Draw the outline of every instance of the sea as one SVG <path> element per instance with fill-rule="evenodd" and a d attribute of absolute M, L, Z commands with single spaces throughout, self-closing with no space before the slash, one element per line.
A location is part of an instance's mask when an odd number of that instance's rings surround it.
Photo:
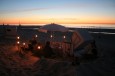
<path fill-rule="evenodd" d="M 108 34 L 114 34 L 115 36 L 115 24 L 60 24 L 60 25 L 70 28 L 85 28 L 90 30 L 90 33 L 95 33 Z M 48 24 L 28 24 L 26 25 L 35 26 L 43 26 Z M 37 28 L 32 28 L 35 29 L 39 29 Z M 24 25 L 23 23 L 22 26 Z"/>
<path fill-rule="evenodd" d="M 115 29 L 115 24 L 59 24 L 69 28 L 99 28 L 102 29 L 100 28 L 107 29 Z M 23 26 L 43 26 L 48 24 L 21 24 Z M 18 25 L 19 25 L 19 24 L 15 24 Z M 13 23 L 12 25 L 14 25 Z"/>
<path fill-rule="evenodd" d="M 92 33 L 97 33 L 110 34 L 115 34 L 115 24 L 60 24 L 60 25 L 70 28 L 81 28 L 92 29 L 91 32 Z M 38 27 L 35 26 L 43 26 L 48 24 L 21 24 L 21 26 L 26 26 L 28 27 L 23 29 L 28 29 L 29 28 L 30 30 L 30 27 L 27 26 L 31 26 L 31 30 L 32 29 L 34 29 L 38 30 Z M 15 26 L 19 26 L 19 24 L 9 24 L 10 27 L 10 25 L 13 26 L 11 25 Z M 98 29 L 99 30 L 97 30 L 94 29 Z M 92 30 L 96 30 L 95 31 L 94 31 Z M 108 30 L 105 30 L 106 29 Z M 100 30 L 101 30 L 101 31 L 100 32 Z"/>
<path fill-rule="evenodd" d="M 78 28 L 102 28 L 105 29 L 103 28 L 108 29 L 115 29 L 115 24 L 61 24 L 67 27 Z"/>

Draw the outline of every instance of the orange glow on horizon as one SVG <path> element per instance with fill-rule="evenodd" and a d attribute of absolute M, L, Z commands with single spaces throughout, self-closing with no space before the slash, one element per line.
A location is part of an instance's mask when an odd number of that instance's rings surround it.
<path fill-rule="evenodd" d="M 115 24 L 115 19 L 113 18 L 114 19 L 108 18 L 95 18 L 97 17 L 93 18 L 89 17 L 89 19 L 87 16 L 86 18 L 74 19 L 76 20 L 72 19 L 66 19 L 62 18 L 56 19 L 58 18 L 52 19 L 40 19 L 28 18 L 24 18 L 20 20 L 19 19 L 11 18 L 13 19 L 8 19 L 4 20 L 4 21 L 0 19 L 0 24 L 4 24 L 2 23 L 7 24 L 20 24 L 18 23 L 23 24 L 47 24 L 51 23 L 64 24 Z"/>

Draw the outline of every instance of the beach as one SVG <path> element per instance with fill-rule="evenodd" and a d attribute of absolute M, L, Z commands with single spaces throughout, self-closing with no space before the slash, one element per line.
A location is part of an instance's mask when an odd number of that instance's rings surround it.
<path fill-rule="evenodd" d="M 115 76 L 115 0 L 0 0 L 0 76 Z"/>
<path fill-rule="evenodd" d="M 114 59 L 115 61 L 115 55 L 114 57 L 115 53 L 115 45 L 114 47 L 115 43 L 115 39 L 114 41 L 115 37 L 115 34 L 96 33 L 91 33 L 91 34 L 94 38 L 96 42 L 96 45 L 98 49 L 98 53 L 99 59 L 98 57 L 95 61 L 81 64 L 81 65 L 76 68 L 77 69 L 76 76 L 114 76 L 115 74 L 114 72 L 115 68 L 115 63 Z M 104 32 L 106 31 L 102 30 L 96 29 L 99 31 L 97 32 L 101 31 L 105 31 Z M 107 31 L 106 32 L 110 32 L 111 30 Z"/>
<path fill-rule="evenodd" d="M 64 60 L 52 59 L 42 57 L 42 58 L 37 57 L 33 56 L 31 52 L 26 53 L 24 56 L 19 54 L 18 48 L 16 44 L 16 39 L 2 38 L 1 36 L 0 43 L 0 76 L 114 76 L 115 74 L 114 72 L 115 68 L 115 49 L 114 44 L 115 46 L 115 34 L 111 34 L 95 33 L 91 33 L 91 34 L 95 40 L 96 41 L 96 45 L 98 50 L 98 58 L 94 60 L 92 60 L 85 62 L 80 63 L 80 65 L 75 65 L 73 66 L 71 61 Z M 31 38 L 32 36 L 36 34 L 37 31 L 32 32 L 32 30 L 27 30 L 25 33 L 27 38 Z M 22 39 L 22 42 L 26 40 L 28 41 L 30 39 L 26 39 L 25 37 L 26 36 L 22 35 L 24 39 Z M 22 34 L 22 30 L 21 32 L 20 36 Z M 102 31 L 102 29 L 97 29 L 100 30 Z M 106 32 L 108 32 L 107 30 Z"/>

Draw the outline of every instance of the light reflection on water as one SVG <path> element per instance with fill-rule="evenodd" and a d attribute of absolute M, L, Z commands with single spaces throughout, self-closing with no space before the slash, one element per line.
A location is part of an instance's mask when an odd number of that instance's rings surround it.
<path fill-rule="evenodd" d="M 65 26 L 65 27 L 76 28 L 100 28 L 111 29 L 115 29 L 115 24 L 59 24 Z M 23 24 L 22 23 L 22 27 L 23 25 L 27 26 L 25 25 L 32 26 L 42 26 L 47 24 L 25 24 L 27 25 Z"/>
<path fill-rule="evenodd" d="M 102 34 L 112 34 L 110 35 L 114 34 L 115 34 L 115 33 L 105 32 L 88 32 L 91 33 Z"/>
<path fill-rule="evenodd" d="M 104 28 L 107 29 L 105 28 L 111 29 L 115 29 L 115 24 L 61 24 L 67 27 L 80 28 Z"/>

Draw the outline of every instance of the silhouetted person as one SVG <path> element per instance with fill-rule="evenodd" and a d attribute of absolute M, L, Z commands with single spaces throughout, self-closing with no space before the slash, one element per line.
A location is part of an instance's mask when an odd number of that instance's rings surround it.
<path fill-rule="evenodd" d="M 28 50 L 32 51 L 33 49 L 32 41 L 30 39 L 28 46 Z"/>
<path fill-rule="evenodd" d="M 51 49 L 50 43 L 51 42 L 47 41 L 45 46 L 43 50 L 44 52 L 45 57 L 51 57 L 53 54 L 52 47 Z"/>
<path fill-rule="evenodd" d="M 35 46 L 36 46 L 37 42 L 34 36 L 32 39 L 32 40 L 29 41 L 28 48 L 30 51 L 33 51 Z"/>
<path fill-rule="evenodd" d="M 33 46 L 37 44 L 37 42 L 35 38 L 35 36 L 31 41 L 31 43 Z"/>

